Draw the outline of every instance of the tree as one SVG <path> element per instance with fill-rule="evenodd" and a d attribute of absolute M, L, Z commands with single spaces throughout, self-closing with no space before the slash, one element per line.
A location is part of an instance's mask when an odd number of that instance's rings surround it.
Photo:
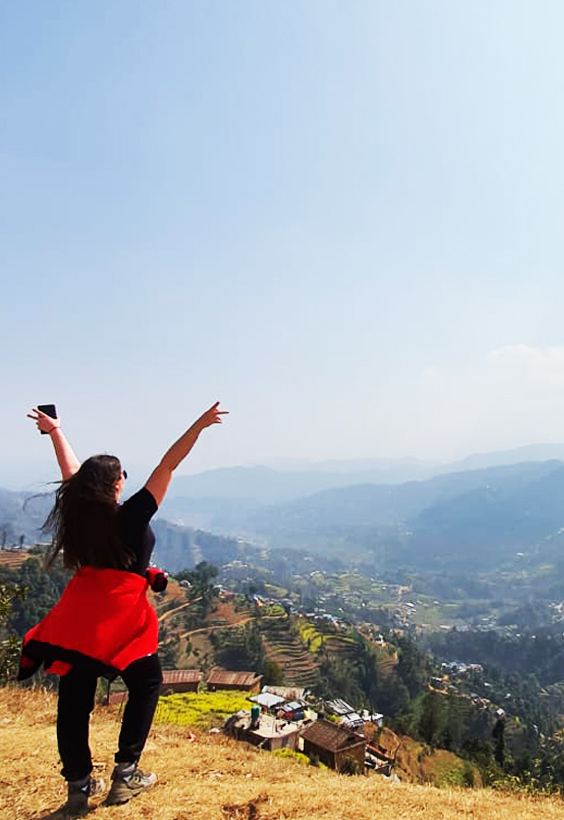
<path fill-rule="evenodd" d="M 261 673 L 265 663 L 265 654 L 260 630 L 256 623 L 252 622 L 238 626 L 236 629 L 221 629 L 212 633 L 211 639 L 216 655 L 216 659 L 220 665 L 235 671 L 244 670 L 254 670 Z"/>
<path fill-rule="evenodd" d="M 188 582 L 189 588 L 187 593 L 190 599 L 194 600 L 199 599 L 199 614 L 203 619 L 211 610 L 214 597 L 218 594 L 213 581 L 218 575 L 218 571 L 217 567 L 205 561 L 201 561 L 191 570 L 182 570 L 174 576 L 180 582 L 184 581 Z"/>
<path fill-rule="evenodd" d="M 430 671 L 430 660 L 429 656 L 418 648 L 415 642 L 405 635 L 395 640 L 398 647 L 398 676 L 407 689 L 411 698 L 414 698 L 423 691 L 429 677 Z"/>
<path fill-rule="evenodd" d="M 494 754 L 497 765 L 503 769 L 505 764 L 505 717 L 499 717 L 492 731 L 492 736 L 495 742 L 495 748 Z"/>
<path fill-rule="evenodd" d="M 271 659 L 267 659 L 264 661 L 263 672 L 263 683 L 266 685 L 283 685 L 285 678 L 283 668 L 275 661 Z"/>
<path fill-rule="evenodd" d="M 9 540 L 13 540 L 14 536 L 13 526 L 9 523 L 5 523 L 0 526 L 0 543 L 3 550 L 7 545 Z"/>
<path fill-rule="evenodd" d="M 448 716 L 445 698 L 437 693 L 426 693 L 421 700 L 421 710 L 418 723 L 418 734 L 427 744 L 433 747 L 439 745 L 443 737 L 448 724 Z"/>
<path fill-rule="evenodd" d="M 2 570 L 0 581 L 19 589 L 27 589 L 25 605 L 21 596 L 14 596 L 6 625 L 22 638 L 26 632 L 46 615 L 58 601 L 62 592 L 70 577 L 70 573 L 63 568 L 61 560 L 57 560 L 53 566 L 46 573 L 37 557 L 27 559 L 17 570 Z"/>

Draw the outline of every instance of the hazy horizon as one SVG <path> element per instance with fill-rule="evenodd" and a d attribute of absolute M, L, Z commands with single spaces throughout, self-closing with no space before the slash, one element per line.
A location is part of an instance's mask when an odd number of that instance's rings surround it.
<path fill-rule="evenodd" d="M 335 459 L 317 460 L 282 458 L 245 463 L 223 464 L 197 469 L 187 461 L 176 470 L 175 477 L 196 476 L 217 470 L 229 470 L 265 468 L 269 470 L 283 472 L 356 472 L 380 468 L 384 471 L 395 467 L 439 469 L 452 466 L 457 467 L 475 459 L 487 458 L 496 464 L 504 464 L 503 455 L 511 454 L 511 461 L 515 461 L 515 456 L 522 452 L 523 461 L 535 460 L 535 451 L 563 451 L 548 457 L 545 452 L 539 460 L 550 458 L 564 458 L 564 442 L 536 442 L 522 445 L 508 450 L 468 453 L 459 458 L 444 461 L 421 459 L 409 456 L 393 458 L 366 457 L 355 459 Z M 30 462 L 21 461 L 12 463 L 0 460 L 0 489 L 29 492 L 50 491 L 52 482 L 58 482 L 60 476 L 55 460 L 52 458 Z M 128 472 L 127 495 L 136 489 L 150 475 L 151 465 L 132 462 L 126 462 L 125 466 Z M 170 493 L 174 495 L 174 481 Z M 500 456 L 500 462 L 496 461 L 495 456 Z"/>

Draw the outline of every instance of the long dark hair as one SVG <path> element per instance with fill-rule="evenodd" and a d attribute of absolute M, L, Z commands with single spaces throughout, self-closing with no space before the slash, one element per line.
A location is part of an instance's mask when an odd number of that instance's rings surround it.
<path fill-rule="evenodd" d="M 46 569 L 52 565 L 58 554 L 62 552 L 64 566 L 68 569 L 76 570 L 84 566 L 125 569 L 132 563 L 132 555 L 119 537 L 116 526 L 117 507 L 115 486 L 122 476 L 120 460 L 110 455 L 98 455 L 87 459 L 73 476 L 63 482 L 56 492 L 55 503 L 43 527 L 44 531 L 53 533 L 52 546 L 46 561 Z"/>

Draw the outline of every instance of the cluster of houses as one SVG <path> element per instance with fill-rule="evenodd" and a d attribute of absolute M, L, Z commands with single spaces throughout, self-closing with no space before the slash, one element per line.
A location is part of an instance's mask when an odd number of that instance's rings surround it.
<path fill-rule="evenodd" d="M 337 770 L 361 772 L 368 768 L 387 775 L 391 775 L 394 761 L 377 744 L 375 737 L 378 728 L 383 725 L 383 715 L 365 713 L 361 716 L 342 700 L 325 701 L 323 705 L 323 711 L 316 711 L 312 708 L 307 690 L 298 687 L 264 686 L 260 692 L 250 696 L 251 709 L 238 712 L 227 720 L 224 729 L 229 735 L 268 751 L 287 749 L 303 752 L 311 759 Z"/>
<path fill-rule="evenodd" d="M 259 692 L 262 677 L 253 672 L 234 672 L 213 668 L 206 678 L 200 670 L 163 670 L 163 681 L 161 685 L 161 696 L 178 693 L 197 692 L 201 684 L 205 682 L 208 691 L 225 690 L 237 690 L 255 694 Z M 120 705 L 127 697 L 127 693 L 122 691 L 114 694 L 108 692 L 107 705 Z"/>
<path fill-rule="evenodd" d="M 459 690 L 456 681 L 467 676 L 472 673 L 482 675 L 484 670 L 482 664 L 472 663 L 466 663 L 455 661 L 450 662 L 442 662 L 441 667 L 442 676 L 432 676 L 428 685 L 431 690 L 453 694 L 459 694 Z"/>
<path fill-rule="evenodd" d="M 463 676 L 470 673 L 483 674 L 483 665 L 476 663 L 465 663 L 457 661 L 453 661 L 449 662 L 445 662 L 440 665 L 443 672 L 449 675 L 459 676 Z"/>
<path fill-rule="evenodd" d="M 431 677 L 429 683 L 429 691 L 455 695 L 469 700 L 478 711 L 494 714 L 496 719 L 504 719 L 505 711 L 497 706 L 493 701 L 474 692 L 461 691 L 457 683 L 462 679 L 467 678 L 471 673 L 483 676 L 484 670 L 483 665 L 476 663 L 465 663 L 457 661 L 442 662 L 441 666 L 442 676 Z M 492 689 L 492 683 L 483 681 L 483 686 L 487 689 Z M 514 696 L 508 692 L 505 696 L 506 701 L 510 701 Z"/>
<path fill-rule="evenodd" d="M 213 669 L 204 680 L 208 690 L 240 690 L 248 693 L 250 705 L 248 709 L 231 716 L 226 722 L 224 731 L 237 739 L 269 751 L 285 748 L 302 752 L 312 759 L 339 771 L 361 771 L 372 770 L 385 775 L 392 775 L 394 761 L 387 751 L 379 747 L 376 738 L 378 730 L 383 724 L 383 715 L 357 712 L 343 700 L 337 699 L 323 702 L 322 711 L 312 709 L 308 690 L 299 687 L 261 686 L 261 677 L 253 672 Z M 162 695 L 197 691 L 205 676 L 199 670 L 171 670 L 163 672 Z M 108 703 L 114 705 L 123 703 L 128 693 L 108 694 Z"/>

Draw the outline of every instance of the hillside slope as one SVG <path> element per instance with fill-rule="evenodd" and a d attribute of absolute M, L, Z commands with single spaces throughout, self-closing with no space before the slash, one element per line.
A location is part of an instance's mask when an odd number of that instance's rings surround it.
<path fill-rule="evenodd" d="M 281 820 L 312 820 L 317 817 L 326 820 L 364 820 L 375 815 L 390 820 L 415 817 L 419 820 L 514 820 L 556 820 L 564 817 L 564 805 L 561 799 L 520 797 L 483 790 L 453 791 L 403 784 L 392 784 L 378 777 L 347 777 L 296 764 L 218 736 L 201 736 L 189 743 L 186 729 L 159 726 L 152 731 L 143 760 L 144 766 L 159 773 L 160 781 L 154 790 L 121 807 L 97 806 L 88 816 L 102 820 Z M 0 694 L 0 816 L 5 820 L 56 820 L 55 811 L 64 798 L 64 783 L 58 772 L 54 724 L 56 702 L 54 696 L 41 690 L 1 689 Z M 118 732 L 118 716 L 97 706 L 92 719 L 92 741 L 96 770 L 107 780 L 112 768 L 112 756 Z"/>
<path fill-rule="evenodd" d="M 564 466 L 558 460 L 540 463 L 535 462 L 449 474 L 424 481 L 395 485 L 365 484 L 329 490 L 289 503 L 263 508 L 249 518 L 248 528 L 272 546 L 298 548 L 338 557 L 343 561 L 354 561 L 379 570 L 393 569 L 400 565 L 421 569 L 467 570 L 468 554 L 472 553 L 473 567 L 488 571 L 521 552 L 533 551 L 557 534 L 564 523 Z"/>

